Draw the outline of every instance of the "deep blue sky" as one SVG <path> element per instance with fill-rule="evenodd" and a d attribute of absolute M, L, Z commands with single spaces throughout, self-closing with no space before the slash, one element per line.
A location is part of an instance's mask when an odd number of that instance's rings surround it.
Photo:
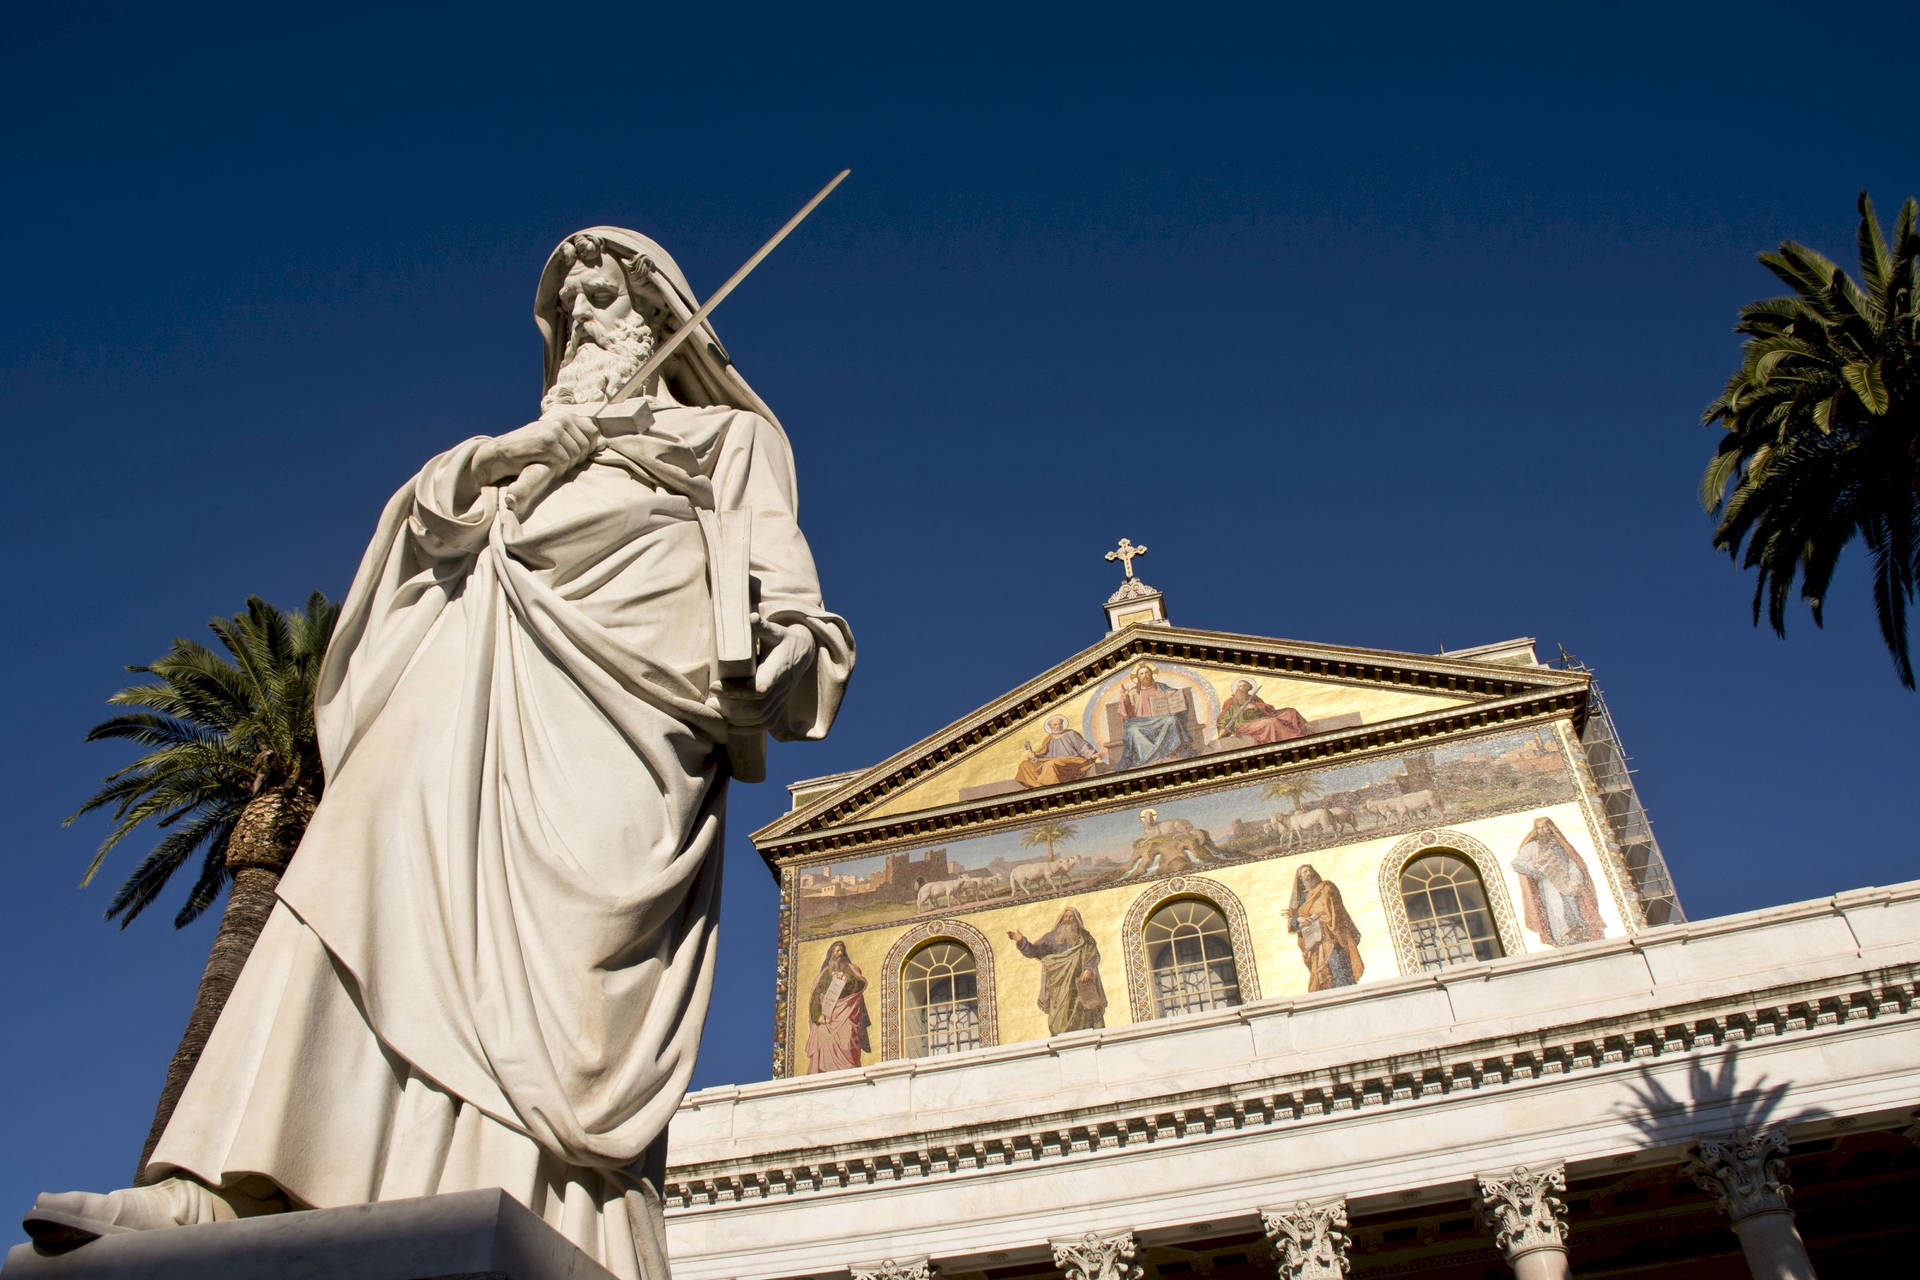
<path fill-rule="evenodd" d="M 14 573 L 4 647 L 11 727 L 0 777 L 11 885 L 0 920 L 0 997 L 12 1030 L 0 1062 L 0 1217 L 43 1188 L 118 1186 L 128 1173 L 212 936 L 213 918 L 175 935 L 168 905 L 121 933 L 99 914 L 144 845 L 117 855 L 94 888 L 73 888 L 101 828 L 58 824 L 122 754 L 79 741 L 134 663 L 257 593 L 291 606 L 315 588 L 343 594 L 382 500 L 431 453 L 532 416 L 540 367 L 530 294 L 551 243 L 582 224 L 626 223 L 658 237 L 706 291 L 838 167 L 855 176 L 720 314 L 731 353 L 789 427 L 827 597 L 856 627 L 861 667 L 832 740 L 774 752 L 771 784 L 734 794 L 721 977 L 698 1083 L 764 1079 L 769 1046 L 775 897 L 744 836 L 782 808 L 785 780 L 869 764 L 1097 639 L 1114 571 L 1100 556 L 1122 534 L 1153 547 L 1141 568 L 1187 625 L 1422 652 L 1532 634 L 1591 663 L 1610 697 L 1689 913 L 1707 917 L 1913 877 L 1916 697 L 1899 689 L 1874 632 L 1857 562 L 1841 575 L 1824 633 L 1796 613 L 1787 643 L 1748 625 L 1749 583 L 1714 552 L 1692 492 L 1714 438 L 1696 420 L 1736 360 L 1735 309 L 1773 289 L 1752 256 L 1788 235 L 1848 255 L 1859 187 L 1891 211 L 1920 185 L 1911 100 L 1912 11 L 1892 3 L 1833 14 L 1751 2 L 1714 11 L 1671 5 L 1532 6 L 1494 12 L 1373 5 L 1352 20 L 1174 10 L 1073 22 L 970 6 L 935 20 L 896 8 L 781 30 L 732 5 L 674 22 L 623 9 L 459 7 L 346 24 L 317 10 L 15 10 L 0 52 L 8 296 L 0 361 Z"/>

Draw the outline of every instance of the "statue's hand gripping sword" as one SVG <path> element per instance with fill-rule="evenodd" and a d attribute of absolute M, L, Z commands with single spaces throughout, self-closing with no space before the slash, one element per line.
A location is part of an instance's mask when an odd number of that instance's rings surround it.
<path fill-rule="evenodd" d="M 608 402 L 620 401 L 645 386 L 682 344 L 699 332 L 706 319 L 754 269 L 849 175 L 850 170 L 843 169 L 804 205 L 679 327 L 661 341 L 650 356 Z M 552 467 L 544 463 L 534 463 L 525 468 L 502 492 L 502 500 L 508 508 L 523 518 L 549 489 L 555 477 Z"/>
<path fill-rule="evenodd" d="M 765 775 L 765 731 L 757 726 L 763 710 L 754 680 L 758 655 L 751 576 L 750 521 L 718 511 L 697 511 L 708 556 L 713 605 L 717 690 L 723 714 L 730 725 L 725 749 L 733 776 L 744 782 L 762 781 Z M 850 173 L 843 169 L 791 217 L 773 236 L 665 339 L 607 403 L 619 401 L 644 387 L 683 343 L 700 331 L 707 317 Z M 502 492 L 503 505 L 523 518 L 556 481 L 552 466 L 538 462 L 527 467 Z M 668 311 L 678 310 L 672 284 L 660 281 Z"/>

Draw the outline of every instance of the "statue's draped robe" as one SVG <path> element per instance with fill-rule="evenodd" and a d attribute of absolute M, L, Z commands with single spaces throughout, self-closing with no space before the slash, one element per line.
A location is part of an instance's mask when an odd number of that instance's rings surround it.
<path fill-rule="evenodd" d="M 344 608 L 323 675 L 318 721 L 329 784 L 261 936 L 149 1167 L 233 1188 L 260 1174 L 301 1205 L 329 1206 L 494 1186 L 507 1190 L 620 1276 L 664 1277 L 658 1194 L 666 1126 L 689 1081 L 711 988 L 720 882 L 726 727 L 711 693 L 713 614 L 700 510 L 749 521 L 760 615 L 814 634 L 817 661 L 773 719 L 776 737 L 821 737 L 831 722 L 853 659 L 846 624 L 823 609 L 811 556 L 795 521 L 792 458 L 778 427 L 744 410 L 662 405 L 644 434 L 613 440 L 521 522 L 466 479 L 475 439 L 433 460 L 388 505 Z"/>

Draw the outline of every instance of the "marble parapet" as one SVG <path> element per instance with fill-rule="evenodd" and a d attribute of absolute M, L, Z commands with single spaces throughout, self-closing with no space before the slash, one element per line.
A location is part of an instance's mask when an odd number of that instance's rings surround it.
<path fill-rule="evenodd" d="M 1920 1059 L 1920 881 L 1302 997 L 917 1061 L 693 1093 L 673 1122 L 667 1229 L 677 1280 L 817 1275 L 843 1271 L 848 1257 L 928 1255 L 957 1267 L 1039 1259 L 1046 1240 L 1131 1229 L 1147 1241 L 1196 1228 L 1258 1229 L 1258 1205 L 1344 1198 L 1358 1211 L 1468 1194 L 1486 1169 L 1566 1165 L 1572 1171 L 1681 1161 L 1698 1133 L 1768 1123 L 1813 1128 L 1903 1115 L 1912 1108 L 1911 1063 Z"/>
<path fill-rule="evenodd" d="M 269 1215 L 245 1220 L 107 1236 L 60 1256 L 42 1256 L 25 1243 L 11 1249 L 0 1272 L 9 1280 L 334 1280 L 610 1280 L 611 1274 L 501 1190 L 484 1190 L 342 1208 Z"/>

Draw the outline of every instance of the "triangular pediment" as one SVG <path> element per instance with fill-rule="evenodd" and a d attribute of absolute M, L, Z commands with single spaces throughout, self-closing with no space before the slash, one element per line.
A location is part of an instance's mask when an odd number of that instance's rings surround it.
<path fill-rule="evenodd" d="M 761 850 L 835 829 L 910 822 L 917 815 L 1074 803 L 1079 794 L 1110 791 L 1116 778 L 1180 773 L 1252 758 L 1291 756 L 1325 743 L 1428 725 L 1524 713 L 1532 706 L 1584 707 L 1586 676 L 1511 662 L 1512 654 L 1431 656 L 1284 641 L 1156 625 L 1126 628 L 869 769 L 835 776 L 801 792 L 796 808 L 752 837 Z"/>

